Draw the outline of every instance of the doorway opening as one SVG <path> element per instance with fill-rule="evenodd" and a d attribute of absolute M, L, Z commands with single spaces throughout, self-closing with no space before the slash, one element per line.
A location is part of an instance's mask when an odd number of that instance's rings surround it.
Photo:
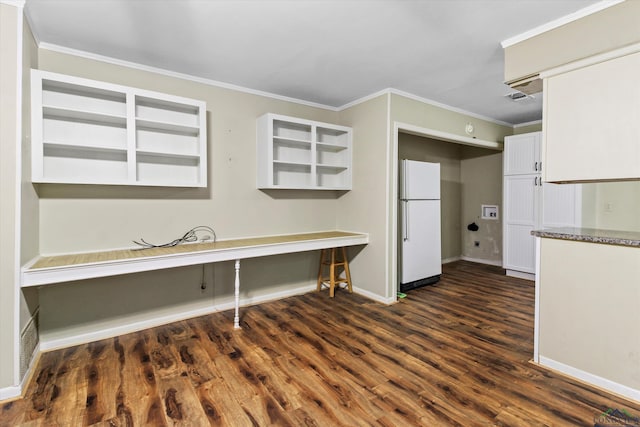
<path fill-rule="evenodd" d="M 394 153 L 392 157 L 392 223 L 391 230 L 393 294 L 399 291 L 400 278 L 401 234 L 402 227 L 399 204 L 399 160 L 406 159 L 441 164 L 441 251 L 443 264 L 461 259 L 493 265 L 502 265 L 502 227 L 499 214 L 496 219 L 482 218 L 482 205 L 502 205 L 502 144 L 465 137 L 399 123 L 394 124 Z M 479 227 L 476 231 L 467 230 L 467 225 L 474 223 Z"/>

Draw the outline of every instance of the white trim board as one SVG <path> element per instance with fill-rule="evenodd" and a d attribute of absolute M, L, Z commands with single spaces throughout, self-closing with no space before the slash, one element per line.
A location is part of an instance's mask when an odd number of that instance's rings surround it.
<path fill-rule="evenodd" d="M 484 259 L 474 258 L 466 256 L 461 256 L 460 259 L 466 261 L 482 264 L 495 266 L 502 267 L 502 262 L 500 261 L 488 260 Z"/>
<path fill-rule="evenodd" d="M 340 112 L 384 94 L 395 94 L 409 98 L 450 111 L 511 128 L 516 125 L 478 114 L 392 88 L 387 88 L 362 97 L 337 107 L 285 96 L 232 84 L 173 71 L 129 61 L 122 60 L 93 53 L 70 48 L 45 42 L 40 42 L 38 35 L 30 28 L 38 45 L 38 48 L 107 63 L 181 79 L 221 88 L 303 105 L 336 112 Z M 27 22 L 31 22 L 27 13 Z"/>
<path fill-rule="evenodd" d="M 17 398 L 21 397 L 22 388 L 21 384 L 20 386 L 13 386 L 2 388 L 0 388 L 0 401 Z"/>
<path fill-rule="evenodd" d="M 577 379 L 594 386 L 598 387 L 607 391 L 635 401 L 640 402 L 640 390 L 629 387 L 579 369 L 540 355 L 539 360 L 539 365 Z"/>
<path fill-rule="evenodd" d="M 24 8 L 25 2 L 27 0 L 0 0 L 0 4 L 3 4 L 16 7 L 19 8 Z"/>
<path fill-rule="evenodd" d="M 340 111 L 335 107 L 276 94 L 268 92 L 244 87 L 211 79 L 204 78 L 138 63 L 119 59 L 89 52 L 66 47 L 45 42 L 38 43 L 39 48 L 59 53 L 71 55 L 83 58 L 153 73 L 185 80 L 221 88 L 279 100 L 303 105 L 333 111 Z"/>
<path fill-rule="evenodd" d="M 398 289 L 397 276 L 397 239 L 395 227 L 390 220 L 397 215 L 395 211 L 397 204 L 395 201 L 397 198 L 392 189 L 396 188 L 397 172 L 392 165 L 397 163 L 397 131 L 391 136 L 391 94 L 387 92 L 386 113 L 386 145 L 385 149 L 386 153 L 385 180 L 387 187 L 385 193 L 385 203 L 387 207 L 385 210 L 385 274 L 385 297 L 393 302 L 397 301 L 397 293 Z"/>
<path fill-rule="evenodd" d="M 395 294 L 391 297 L 385 298 L 377 294 L 371 292 L 367 290 L 354 286 L 353 287 L 354 293 L 361 295 L 376 302 L 383 303 L 381 304 L 389 305 L 397 302 L 397 297 Z"/>
<path fill-rule="evenodd" d="M 395 89 L 391 88 L 386 89 L 391 93 L 421 102 L 430 105 L 450 111 L 496 124 L 511 128 L 515 126 L 514 124 L 502 121 L 492 118 L 471 112 L 426 98 L 421 97 L 410 93 Z"/>
<path fill-rule="evenodd" d="M 39 352 L 51 351 L 118 336 L 193 318 L 229 310 L 233 310 L 235 305 L 233 299 L 222 303 L 210 306 L 182 311 L 162 316 L 158 316 L 148 320 L 134 322 L 124 325 L 86 333 L 64 338 L 52 339 L 40 339 Z M 260 296 L 242 298 L 241 303 L 242 308 L 304 294 L 316 291 L 316 284 L 302 286 L 288 290 L 276 292 Z M 354 293 L 361 295 L 370 299 L 387 305 L 395 302 L 395 296 L 393 301 L 354 286 Z"/>
<path fill-rule="evenodd" d="M 396 133 L 399 132 L 408 133 L 414 135 L 465 145 L 491 149 L 500 151 L 503 150 L 503 143 L 495 141 L 491 141 L 474 138 L 422 127 L 400 122 L 394 122 Z"/>
<path fill-rule="evenodd" d="M 186 310 L 161 316 L 156 316 L 151 319 L 133 322 L 123 325 L 85 333 L 69 337 L 56 339 L 51 339 L 41 338 L 40 347 L 40 351 L 50 351 L 114 337 L 146 329 L 157 327 L 175 322 L 210 314 L 234 309 L 235 303 L 231 298 L 229 301 L 214 305 Z M 244 307 L 306 293 L 316 289 L 316 284 L 301 287 L 285 291 L 276 292 L 262 296 L 254 297 L 249 297 L 241 299 L 241 306 Z"/>
<path fill-rule="evenodd" d="M 579 69 L 594 65 L 611 60 L 640 52 L 640 43 L 635 43 L 620 48 L 574 61 L 557 67 L 545 70 L 539 73 L 539 78 L 544 79 Z"/>
<path fill-rule="evenodd" d="M 515 270 L 510 269 L 506 269 L 506 276 L 523 279 L 527 280 L 534 281 L 536 280 L 536 276 L 534 273 L 522 272 Z"/>
<path fill-rule="evenodd" d="M 514 125 L 513 128 L 516 129 L 528 126 L 537 125 L 542 124 L 542 120 L 533 120 L 535 121 L 526 122 Z"/>
<path fill-rule="evenodd" d="M 501 42 L 501 47 L 506 48 L 549 31 L 580 19 L 595 13 L 623 2 L 625 0 L 604 0 L 586 7 L 575 12 L 549 22 L 539 26 L 520 34 L 507 39 Z"/>
<path fill-rule="evenodd" d="M 349 233 L 343 236 L 313 237 L 314 233 L 308 233 L 312 236 L 304 240 L 296 240 L 272 242 L 264 241 L 260 243 L 240 246 L 216 248 L 212 246 L 208 249 L 186 252 L 93 262 L 82 264 L 74 264 L 52 267 L 32 268 L 33 263 L 22 269 L 22 287 L 36 286 L 132 273 L 216 262 L 236 260 L 297 252 L 301 252 L 345 246 L 361 245 L 368 244 L 369 240 L 368 233 Z"/>

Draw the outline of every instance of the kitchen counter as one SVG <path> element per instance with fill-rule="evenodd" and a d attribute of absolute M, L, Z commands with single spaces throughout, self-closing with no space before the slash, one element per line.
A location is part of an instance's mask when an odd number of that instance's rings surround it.
<path fill-rule="evenodd" d="M 564 227 L 562 228 L 555 228 L 538 230 L 534 230 L 531 234 L 537 237 L 576 241 L 592 243 L 606 244 L 622 246 L 640 247 L 640 232 L 634 231 L 609 230 L 603 229 Z"/>

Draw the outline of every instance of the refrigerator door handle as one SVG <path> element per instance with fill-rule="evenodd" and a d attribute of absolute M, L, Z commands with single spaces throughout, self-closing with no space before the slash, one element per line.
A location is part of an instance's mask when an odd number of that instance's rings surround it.
<path fill-rule="evenodd" d="M 404 221 L 403 222 L 403 241 L 406 241 L 405 242 L 409 240 L 409 234 L 408 236 L 409 230 L 408 231 L 409 226 L 408 217 L 409 217 L 408 210 L 408 202 L 407 200 L 403 200 Z"/>

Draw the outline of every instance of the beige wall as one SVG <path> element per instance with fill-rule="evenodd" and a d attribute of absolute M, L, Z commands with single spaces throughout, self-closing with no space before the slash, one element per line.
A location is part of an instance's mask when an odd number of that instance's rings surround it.
<path fill-rule="evenodd" d="M 130 246 L 131 240 L 141 238 L 154 242 L 170 241 L 195 225 L 208 224 L 215 228 L 219 238 L 302 232 L 336 228 L 370 233 L 370 242 L 365 248 L 350 248 L 351 266 L 355 287 L 374 297 L 392 302 L 396 294 L 395 259 L 395 215 L 397 156 L 393 143 L 392 120 L 463 135 L 466 123 L 474 123 L 477 138 L 500 141 L 511 129 L 403 97 L 385 94 L 340 112 L 336 112 L 234 91 L 41 49 L 38 56 L 38 65 L 41 69 L 205 100 L 208 106 L 209 189 L 141 188 L 106 186 L 40 185 L 37 190 L 40 199 L 40 250 L 44 254 L 106 249 Z M 232 267 L 229 262 L 206 267 L 204 274 L 209 285 L 203 293 L 200 289 L 201 267 L 195 267 L 127 276 L 51 286 L 40 292 L 42 337 L 44 341 L 65 340 L 98 330 L 114 331 L 124 325 L 140 323 L 178 313 L 187 313 L 232 302 Z M 348 192 L 260 191 L 255 188 L 256 153 L 255 148 L 255 120 L 266 111 L 353 126 L 354 131 L 353 190 Z M 307 253 L 243 261 L 241 273 L 243 285 L 241 297 L 246 304 L 275 293 L 307 288 L 315 281 L 317 254 Z"/>
<path fill-rule="evenodd" d="M 640 41 L 640 26 L 638 18 L 640 14 L 640 1 L 628 0 L 578 20 L 510 46 L 505 49 L 505 81 L 509 81 L 522 78 L 552 68 Z"/>
<path fill-rule="evenodd" d="M 37 67 L 37 45 L 26 19 L 24 19 L 23 30 L 22 77 L 22 169 L 21 194 L 21 230 L 20 235 L 21 245 L 20 264 L 24 265 L 39 254 L 39 200 L 31 180 L 31 158 L 30 81 L 30 70 Z M 26 333 L 25 328 L 29 328 L 30 337 L 37 333 L 37 320 L 34 316 L 39 306 L 38 291 L 34 288 L 26 288 L 21 290 L 20 307 L 20 320 L 19 329 L 22 337 Z M 25 373 L 37 342 L 36 340 L 26 338 L 24 341 L 21 337 L 20 377 L 22 377 Z M 34 324 L 28 324 L 33 319 Z"/>
<path fill-rule="evenodd" d="M 435 140 L 418 136 L 400 133 L 399 137 L 398 158 L 403 159 L 440 163 L 441 187 L 441 238 L 442 260 L 459 258 L 462 252 L 461 247 L 461 207 L 462 203 L 461 158 L 462 146 L 447 142 Z"/>
<path fill-rule="evenodd" d="M 393 94 L 391 98 L 391 104 L 390 117 L 391 123 L 400 123 L 427 129 L 435 130 L 449 133 L 463 137 L 468 137 L 464 130 L 467 123 L 472 123 L 475 129 L 474 136 L 480 140 L 503 142 L 505 137 L 514 133 L 512 127 L 500 125 L 456 112 L 442 109 L 415 99 Z M 390 246 L 395 245 L 389 250 L 392 254 L 388 262 L 393 263 L 397 254 L 397 250 L 395 230 L 397 229 L 397 210 L 395 203 L 397 196 L 397 178 L 390 189 L 391 193 L 389 209 L 391 213 L 389 226 L 390 234 Z M 478 201 L 470 201 L 463 205 L 468 207 L 469 213 L 465 215 L 463 206 L 462 233 L 466 232 L 466 218 L 473 215 L 474 206 Z M 389 167 L 397 175 L 397 151 L 395 157 L 389 156 Z M 495 159 L 488 159 L 489 168 L 496 168 Z M 501 185 L 496 188 L 497 201 L 501 199 Z M 477 162 L 469 162 L 471 169 L 475 168 Z M 480 247 L 493 248 L 493 244 L 485 244 Z M 464 198 L 464 176 L 461 172 L 461 178 L 463 182 L 463 200 Z M 392 125 L 390 132 L 390 140 L 394 138 Z M 501 166 L 497 172 L 502 176 Z M 463 241 L 463 254 L 465 251 L 464 246 L 466 237 Z M 394 267 L 389 268 L 396 274 Z M 461 171 L 465 164 L 461 163 Z M 489 238 L 488 234 L 482 238 Z M 478 164 L 485 162 L 480 160 Z"/>
<path fill-rule="evenodd" d="M 15 336 L 18 326 L 16 322 L 16 295 L 19 278 L 18 272 L 19 260 L 19 240 L 17 228 L 19 221 L 18 213 L 19 201 L 19 185 L 17 179 L 18 140 L 20 133 L 20 126 L 17 120 L 20 106 L 18 79 L 21 50 L 19 45 L 22 15 L 22 9 L 0 3 L 0 94 L 0 150 L 2 154 L 0 158 L 0 389 L 16 385 L 17 368 L 15 364 Z"/>
<path fill-rule="evenodd" d="M 502 142 L 505 136 L 514 134 L 512 126 L 505 126 L 434 106 L 420 101 L 399 95 L 393 94 L 391 97 L 391 122 L 397 122 L 404 123 L 424 128 L 437 130 L 454 134 L 464 137 L 469 137 L 465 132 L 465 127 L 467 123 L 472 123 L 475 130 L 473 136 L 480 140 Z"/>
<path fill-rule="evenodd" d="M 637 248 L 547 239 L 542 239 L 542 246 L 540 282 L 540 310 L 539 355 L 543 357 L 636 390 L 640 390 L 640 373 L 638 369 L 640 353 L 640 289 L 637 282 L 640 275 L 640 252 Z"/>
<path fill-rule="evenodd" d="M 39 69 L 58 72 L 203 100 L 207 102 L 209 187 L 204 189 L 160 188 L 136 188 L 124 186 L 82 186 L 40 185 L 38 191 L 41 198 L 40 227 L 40 248 L 44 254 L 96 250 L 130 246 L 133 239 L 143 238 L 151 242 L 171 241 L 195 225 L 213 225 L 219 238 L 226 239 L 246 236 L 291 233 L 335 228 L 335 208 L 338 195 L 334 192 L 256 190 L 256 118 L 267 112 L 271 112 L 330 122 L 337 122 L 337 113 L 329 111 L 234 91 L 41 49 L 39 57 Z"/>
<path fill-rule="evenodd" d="M 169 242 L 196 225 L 212 225 L 220 239 L 336 229 L 338 215 L 344 215 L 337 207 L 342 194 L 331 191 L 261 191 L 256 189 L 256 118 L 267 112 L 271 112 L 336 123 L 339 117 L 336 112 L 234 91 L 41 49 L 37 60 L 40 69 L 133 86 L 207 101 L 209 187 L 204 189 L 160 188 L 136 188 L 124 186 L 83 186 L 44 184 L 37 187 L 40 200 L 40 249 L 43 254 L 87 251 L 132 246 L 131 240 L 142 238 L 151 242 Z M 203 293 L 200 289 L 201 266 L 50 286 L 40 292 L 42 341 L 62 340 L 94 331 L 106 331 L 137 322 L 153 321 L 166 315 L 191 312 L 232 302 L 233 267 L 231 263 L 220 263 L 206 268 L 205 274 L 209 285 Z M 242 288 L 241 297 L 245 304 L 273 293 L 312 286 L 317 273 L 318 253 L 308 253 L 243 261 L 241 271 Z M 356 171 L 353 193 L 365 191 L 370 182 L 361 180 Z M 351 221 L 349 229 L 368 232 L 366 222 Z M 357 138 L 367 131 L 364 126 L 353 131 Z M 355 149 L 356 155 L 366 158 L 366 149 Z M 365 281 L 359 285 L 375 287 L 376 283 Z M 354 162 L 357 169 L 367 167 L 364 163 Z"/>
<path fill-rule="evenodd" d="M 514 130 L 513 134 L 516 135 L 535 132 L 540 131 L 542 131 L 542 123 L 540 120 L 540 122 L 532 124 L 521 126 L 515 127 Z"/>
<path fill-rule="evenodd" d="M 502 158 L 502 152 L 486 149 L 470 147 L 465 147 L 462 153 L 461 171 L 462 189 L 462 255 L 467 258 L 486 261 L 501 265 L 502 259 L 502 186 L 503 177 Z M 481 219 L 481 211 L 482 205 L 497 205 L 499 215 L 497 220 Z M 474 222 L 479 226 L 479 230 L 474 232 L 467 230 L 467 225 Z M 479 246 L 475 246 L 475 241 L 479 242 Z"/>
<path fill-rule="evenodd" d="M 581 185 L 583 189 L 582 215 L 584 227 L 615 230 L 640 231 L 640 182 L 636 181 L 623 182 L 591 183 Z"/>
<path fill-rule="evenodd" d="M 400 133 L 398 158 L 441 163 L 442 256 L 443 260 L 463 257 L 494 263 L 502 262 L 502 223 L 500 217 L 496 220 L 481 219 L 481 206 L 485 204 L 501 206 L 502 193 L 502 153 L 494 150 L 472 147 Z M 476 232 L 467 230 L 467 225 L 475 221 L 480 227 Z M 475 240 L 479 242 L 478 248 L 474 244 Z"/>
<path fill-rule="evenodd" d="M 341 124 L 353 127 L 353 190 L 344 194 L 339 200 L 336 211 L 337 228 L 347 230 L 361 230 L 369 233 L 369 244 L 364 248 L 350 248 L 350 267 L 354 285 L 386 300 L 395 299 L 396 291 L 390 288 L 387 239 L 388 202 L 386 193 L 388 186 L 387 163 L 388 155 L 388 95 L 382 95 L 373 99 L 342 111 L 340 115 Z"/>

